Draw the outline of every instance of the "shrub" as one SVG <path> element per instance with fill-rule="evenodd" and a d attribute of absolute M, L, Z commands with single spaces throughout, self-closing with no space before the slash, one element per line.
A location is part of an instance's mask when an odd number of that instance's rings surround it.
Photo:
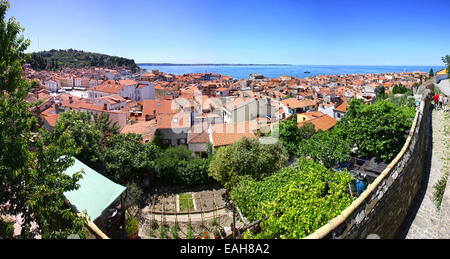
<path fill-rule="evenodd" d="M 155 160 L 155 165 L 158 172 L 158 182 L 166 184 L 173 184 L 191 186 L 197 186 L 212 183 L 215 181 L 208 175 L 209 159 L 202 159 L 196 158 L 192 151 L 183 146 L 178 146 L 160 150 L 158 156 Z"/>
<path fill-rule="evenodd" d="M 187 237 L 185 238 L 190 239 L 194 239 L 194 233 L 191 225 L 189 225 L 187 231 Z"/>
<path fill-rule="evenodd" d="M 412 124 L 412 120 L 415 114 L 414 108 L 399 107 L 388 101 L 384 100 L 380 100 L 372 105 L 361 105 L 351 106 L 347 116 L 343 118 L 337 126 L 339 129 L 341 138 L 358 147 L 357 153 L 359 157 L 368 157 L 366 158 L 376 157 L 388 164 L 400 151 L 406 139 L 406 135 Z"/>
<path fill-rule="evenodd" d="M 231 191 L 231 196 L 246 217 L 252 221 L 261 220 L 262 231 L 254 237 L 259 238 L 301 238 L 311 233 L 325 224 L 340 213 L 344 209 L 351 204 L 352 200 L 351 196 L 348 192 L 348 184 L 353 180 L 353 176 L 346 172 L 335 172 L 310 160 L 302 159 L 298 163 L 296 168 L 286 168 L 260 181 L 249 179 L 243 181 Z"/>
<path fill-rule="evenodd" d="M 131 214 L 136 215 L 136 211 L 131 209 L 132 208 L 139 205 L 139 203 L 143 193 L 142 189 L 134 182 L 132 182 L 127 185 L 127 194 L 125 206 L 126 210 Z"/>
<path fill-rule="evenodd" d="M 178 225 L 175 225 L 171 227 L 171 235 L 173 239 L 178 239 L 179 237 L 178 233 L 179 229 L 177 226 Z"/>
<path fill-rule="evenodd" d="M 143 176 L 143 173 L 154 172 L 155 167 L 153 161 L 159 149 L 155 145 L 142 143 L 142 136 L 132 133 L 130 134 L 117 134 L 112 136 L 106 141 L 106 145 L 103 151 L 103 155 L 107 176 L 114 181 L 123 181 L 136 180 Z"/>
<path fill-rule="evenodd" d="M 433 196 L 433 200 L 438 210 L 439 210 L 441 205 L 447 182 L 449 173 L 447 171 L 438 181 L 433 187 L 434 189 Z"/>
<path fill-rule="evenodd" d="M 262 179 L 267 176 L 282 168 L 288 160 L 289 156 L 287 151 L 281 143 L 273 144 L 262 144 L 256 139 L 241 138 L 241 140 L 231 145 L 218 149 L 211 162 L 209 168 L 209 174 L 216 180 L 228 188 L 237 184 L 241 176 L 247 176 L 257 180 Z"/>
<path fill-rule="evenodd" d="M 166 225 L 162 225 L 160 229 L 160 237 L 161 239 L 165 239 L 169 238 L 167 236 L 167 232 L 168 230 Z"/>

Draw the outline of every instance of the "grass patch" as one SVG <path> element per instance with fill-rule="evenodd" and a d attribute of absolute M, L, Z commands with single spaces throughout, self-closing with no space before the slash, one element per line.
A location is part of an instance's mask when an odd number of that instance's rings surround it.
<path fill-rule="evenodd" d="M 194 209 L 194 205 L 192 199 L 192 194 L 184 193 L 186 194 L 180 194 L 179 197 L 179 201 L 180 211 L 184 212 L 185 211 L 193 211 Z"/>
<path fill-rule="evenodd" d="M 171 235 L 173 239 L 179 239 L 179 233 L 178 235 L 179 228 L 177 224 L 176 224 L 172 226 L 171 229 Z"/>
<path fill-rule="evenodd" d="M 186 239 L 194 239 L 194 232 L 191 225 L 189 225 L 188 228 L 187 232 L 187 236 Z"/>

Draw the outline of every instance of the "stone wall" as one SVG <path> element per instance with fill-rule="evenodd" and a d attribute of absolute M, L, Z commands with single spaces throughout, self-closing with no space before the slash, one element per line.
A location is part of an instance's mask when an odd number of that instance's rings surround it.
<path fill-rule="evenodd" d="M 402 223 L 416 194 L 420 188 L 426 159 L 426 151 L 427 133 L 429 124 L 431 97 L 430 91 L 426 90 L 423 95 L 421 103 L 417 110 L 411 130 L 403 148 L 397 156 L 374 182 L 368 186 L 367 190 L 337 217 L 306 238 L 366 239 L 370 234 L 374 234 L 384 239 L 394 238 L 395 234 Z"/>

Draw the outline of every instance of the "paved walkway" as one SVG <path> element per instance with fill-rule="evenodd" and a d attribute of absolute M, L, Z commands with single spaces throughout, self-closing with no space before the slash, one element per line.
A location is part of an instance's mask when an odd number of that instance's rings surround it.
<path fill-rule="evenodd" d="M 448 96 L 450 96 L 450 83 L 449 79 L 445 79 L 447 80 L 442 80 L 438 85 L 437 83 L 437 87 L 441 90 L 441 92 Z"/>
<path fill-rule="evenodd" d="M 448 137 L 444 132 L 444 110 L 433 110 L 431 118 L 432 132 L 429 132 L 432 137 L 430 138 L 429 147 L 430 152 L 425 165 L 422 185 L 416 197 L 404 222 L 396 236 L 397 238 L 416 239 L 436 239 L 440 237 L 438 235 L 440 215 L 433 201 L 433 195 L 434 189 L 433 187 L 443 174 L 443 156 L 445 148 L 445 141 L 448 141 Z"/>

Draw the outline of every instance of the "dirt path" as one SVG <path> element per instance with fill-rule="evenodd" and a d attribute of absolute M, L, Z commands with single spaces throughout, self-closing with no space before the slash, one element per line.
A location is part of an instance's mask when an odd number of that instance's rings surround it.
<path fill-rule="evenodd" d="M 430 152 L 424 171 L 422 186 L 417 195 L 406 218 L 404 223 L 401 227 L 399 233 L 397 234 L 397 238 L 415 239 L 434 239 L 438 238 L 439 218 L 439 212 L 433 201 L 433 195 L 434 189 L 433 187 L 442 176 L 443 172 L 445 151 L 445 142 L 449 140 L 444 131 L 444 110 L 433 110 L 431 120 L 432 129 L 430 142 L 429 143 Z"/>

